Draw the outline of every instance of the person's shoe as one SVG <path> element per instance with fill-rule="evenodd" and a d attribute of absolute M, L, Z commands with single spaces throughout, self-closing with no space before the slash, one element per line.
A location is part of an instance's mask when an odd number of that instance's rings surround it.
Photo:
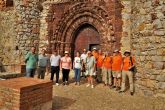
<path fill-rule="evenodd" d="M 62 85 L 65 85 L 65 82 L 63 82 Z"/>
<path fill-rule="evenodd" d="M 77 85 L 80 86 L 80 82 L 78 82 Z"/>
<path fill-rule="evenodd" d="M 77 85 L 77 82 L 75 82 L 75 85 Z"/>
<path fill-rule="evenodd" d="M 66 81 L 65 84 L 68 85 L 69 85 L 68 81 Z"/>
<path fill-rule="evenodd" d="M 56 83 L 56 86 L 59 86 L 59 83 Z"/>
<path fill-rule="evenodd" d="M 117 86 L 116 91 L 118 91 L 122 88 L 118 87 Z"/>
<path fill-rule="evenodd" d="M 124 91 L 119 91 L 119 93 L 124 93 Z"/>
<path fill-rule="evenodd" d="M 112 89 L 116 88 L 116 86 L 111 86 L 110 89 Z"/>
<path fill-rule="evenodd" d="M 130 92 L 130 95 L 133 96 L 135 94 L 132 92 Z"/>
<path fill-rule="evenodd" d="M 89 87 L 90 85 L 91 84 L 87 84 L 86 87 Z"/>
<path fill-rule="evenodd" d="M 91 85 L 91 88 L 94 88 L 94 85 Z"/>

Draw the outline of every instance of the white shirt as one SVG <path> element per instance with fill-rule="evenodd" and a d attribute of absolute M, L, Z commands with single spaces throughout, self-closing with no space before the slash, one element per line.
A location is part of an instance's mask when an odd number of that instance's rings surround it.
<path fill-rule="evenodd" d="M 79 57 L 75 57 L 74 62 L 74 67 L 80 69 L 82 67 L 81 62 L 81 58 Z"/>
<path fill-rule="evenodd" d="M 59 66 L 61 57 L 60 55 L 55 56 L 53 53 L 50 58 L 51 67 L 52 66 Z"/>
<path fill-rule="evenodd" d="M 81 55 L 81 58 L 84 62 L 87 57 L 87 54 L 82 53 L 84 54 Z"/>

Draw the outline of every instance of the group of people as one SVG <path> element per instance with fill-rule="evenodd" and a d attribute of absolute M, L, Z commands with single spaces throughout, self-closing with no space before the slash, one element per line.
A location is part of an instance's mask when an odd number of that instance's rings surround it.
<path fill-rule="evenodd" d="M 58 87 L 59 83 L 59 79 L 60 69 L 62 72 L 62 81 L 63 81 L 62 85 L 68 85 L 69 75 L 70 71 L 73 67 L 75 75 L 75 85 L 80 85 L 81 76 L 83 76 L 87 78 L 88 84 L 86 85 L 87 87 L 91 86 L 91 88 L 94 88 L 95 82 L 100 83 L 104 83 L 105 86 L 109 86 L 110 88 L 114 88 L 121 93 L 125 92 L 126 88 L 126 78 L 127 76 L 129 80 L 130 90 L 130 94 L 133 95 L 134 91 L 133 74 L 134 76 L 133 70 L 135 67 L 135 61 L 134 57 L 131 56 L 131 52 L 127 50 L 124 52 L 124 56 L 123 58 L 121 54 L 118 49 L 113 51 L 113 55 L 110 54 L 110 52 L 102 52 L 102 49 L 98 50 L 94 47 L 92 51 L 86 51 L 86 49 L 83 49 L 83 53 L 78 52 L 77 51 L 72 63 L 71 57 L 69 56 L 69 52 L 67 51 L 64 52 L 64 56 L 62 58 L 56 50 L 53 51 L 50 57 L 46 56 L 46 50 L 42 48 L 42 52 L 39 56 L 35 53 L 35 49 L 36 48 L 32 47 L 30 52 L 26 55 L 25 59 L 26 65 L 26 76 L 29 77 L 34 77 L 36 68 L 38 65 L 38 78 L 44 79 L 47 67 L 51 67 L 51 75 L 50 80 L 54 81 L 54 76 L 56 73 L 56 84 Z"/>

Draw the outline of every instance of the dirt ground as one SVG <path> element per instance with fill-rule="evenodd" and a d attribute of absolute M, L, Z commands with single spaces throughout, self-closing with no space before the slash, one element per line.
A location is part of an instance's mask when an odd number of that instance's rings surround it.
<path fill-rule="evenodd" d="M 80 86 L 74 85 L 73 79 L 68 86 L 59 85 L 59 86 L 54 85 L 53 88 L 53 110 L 165 110 L 165 99 L 159 98 L 147 97 L 136 94 L 133 95 L 135 96 L 131 96 L 128 91 L 125 93 L 120 94 L 116 91 L 113 89 L 108 88 L 110 87 L 106 87 L 102 84 L 97 84 L 93 90 L 91 87 L 86 87 L 87 84 L 85 79 L 82 79 L 81 85 Z M 51 76 L 49 75 L 46 77 L 48 78 Z"/>

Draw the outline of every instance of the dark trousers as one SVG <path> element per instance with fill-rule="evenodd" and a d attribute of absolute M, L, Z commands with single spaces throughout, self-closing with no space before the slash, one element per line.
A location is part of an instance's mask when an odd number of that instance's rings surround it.
<path fill-rule="evenodd" d="M 59 66 L 51 66 L 51 76 L 50 80 L 52 80 L 53 82 L 54 76 L 55 72 L 56 74 L 56 83 L 58 83 L 59 79 L 59 70 L 60 72 Z"/>
<path fill-rule="evenodd" d="M 68 81 L 69 77 L 69 75 L 70 69 L 62 69 L 63 78 L 62 76 L 62 78 L 63 82 Z"/>
<path fill-rule="evenodd" d="M 38 67 L 38 78 L 43 79 L 45 78 L 46 67 Z"/>

